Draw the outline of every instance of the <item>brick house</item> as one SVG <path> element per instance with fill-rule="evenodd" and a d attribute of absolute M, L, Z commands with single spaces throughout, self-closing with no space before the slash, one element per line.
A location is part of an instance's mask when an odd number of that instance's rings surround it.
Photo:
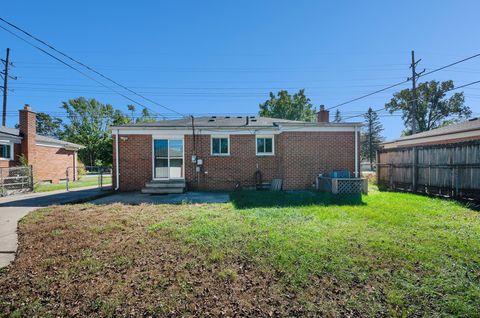
<path fill-rule="evenodd" d="M 67 168 L 69 170 L 70 178 L 74 180 L 77 178 L 76 172 L 77 164 L 77 151 L 84 146 L 37 134 L 36 131 L 36 115 L 27 104 L 25 107 L 19 111 L 19 129 L 0 127 L 0 168 L 6 168 L 20 165 L 20 156 L 23 156 L 32 167 L 33 175 L 35 181 L 39 181 L 57 183 L 61 180 L 66 179 Z"/>
<path fill-rule="evenodd" d="M 310 189 L 318 174 L 340 169 L 350 171 L 354 176 L 359 176 L 359 136 L 361 123 L 329 123 L 329 112 L 323 109 L 317 114 L 318 122 L 303 122 L 261 117 L 219 116 L 167 120 L 150 123 L 140 123 L 112 127 L 114 167 L 114 186 L 117 191 L 136 191 L 141 189 L 148 193 L 170 193 L 183 191 L 185 186 L 190 189 L 217 190 L 229 190 L 241 187 L 252 187 L 260 181 L 269 182 L 273 179 L 283 179 L 283 189 Z"/>

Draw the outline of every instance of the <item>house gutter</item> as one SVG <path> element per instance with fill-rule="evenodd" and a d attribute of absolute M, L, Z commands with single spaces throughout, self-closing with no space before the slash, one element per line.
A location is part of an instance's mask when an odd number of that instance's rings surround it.
<path fill-rule="evenodd" d="M 115 157 L 116 157 L 115 161 L 116 169 L 115 168 L 116 176 L 116 185 L 114 190 L 117 191 L 118 191 L 119 187 L 119 160 L 118 162 L 119 156 L 119 141 L 118 143 L 119 137 L 119 129 L 116 130 L 116 134 L 115 143 L 116 143 L 115 148 Z"/>
<path fill-rule="evenodd" d="M 357 126 L 354 127 L 355 141 L 355 171 L 354 173 L 356 178 L 360 177 L 359 176 L 358 169 L 358 139 Z"/>

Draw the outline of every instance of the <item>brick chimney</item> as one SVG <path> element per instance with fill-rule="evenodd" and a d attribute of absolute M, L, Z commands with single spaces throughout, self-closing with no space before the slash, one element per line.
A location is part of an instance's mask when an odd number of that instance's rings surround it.
<path fill-rule="evenodd" d="M 35 160 L 36 134 L 36 113 L 31 110 L 30 106 L 27 103 L 19 112 L 19 128 L 20 136 L 23 138 L 21 144 L 21 152 L 25 157 L 31 165 Z"/>
<path fill-rule="evenodd" d="M 320 105 L 320 110 L 317 114 L 317 122 L 322 123 L 328 123 L 329 121 L 329 111 L 327 110 L 325 110 L 325 106 L 324 105 Z"/>

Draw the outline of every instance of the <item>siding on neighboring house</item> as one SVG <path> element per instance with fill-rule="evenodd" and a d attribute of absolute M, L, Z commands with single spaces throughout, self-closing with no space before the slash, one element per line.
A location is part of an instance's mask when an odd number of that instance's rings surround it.
<path fill-rule="evenodd" d="M 400 148 L 405 148 L 417 146 L 436 145 L 440 145 L 458 143 L 476 140 L 480 140 L 480 118 L 474 118 L 463 122 L 457 123 L 408 136 L 404 136 L 396 140 L 384 142 L 380 146 L 385 149 Z"/>

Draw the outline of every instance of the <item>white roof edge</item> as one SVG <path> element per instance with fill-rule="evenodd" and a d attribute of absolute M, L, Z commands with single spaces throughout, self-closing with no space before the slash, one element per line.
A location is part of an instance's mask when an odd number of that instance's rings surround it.
<path fill-rule="evenodd" d="M 79 150 L 85 148 L 85 146 L 75 144 L 67 142 L 59 141 L 60 142 L 46 141 L 36 141 L 36 145 L 40 146 L 53 147 L 60 148 L 68 150 Z"/>
<path fill-rule="evenodd" d="M 276 124 L 292 126 L 298 126 L 303 127 L 307 126 L 318 127 L 348 127 L 359 126 L 363 126 L 363 122 L 339 122 L 341 123 L 331 122 L 322 123 L 314 122 L 299 123 L 285 122 L 275 122 Z"/>
<path fill-rule="evenodd" d="M 260 129 L 277 129 L 282 126 L 296 127 L 300 128 L 313 127 L 311 128 L 326 127 L 360 127 L 364 124 L 360 122 L 342 123 L 303 123 L 279 122 L 274 123 L 278 125 L 270 126 L 195 126 L 195 129 L 203 129 L 207 130 L 224 129 L 243 130 Z M 131 125 L 133 126 L 112 126 L 110 130 L 137 130 L 141 129 L 150 130 L 181 130 L 190 129 L 193 127 L 191 126 L 147 126 Z"/>

